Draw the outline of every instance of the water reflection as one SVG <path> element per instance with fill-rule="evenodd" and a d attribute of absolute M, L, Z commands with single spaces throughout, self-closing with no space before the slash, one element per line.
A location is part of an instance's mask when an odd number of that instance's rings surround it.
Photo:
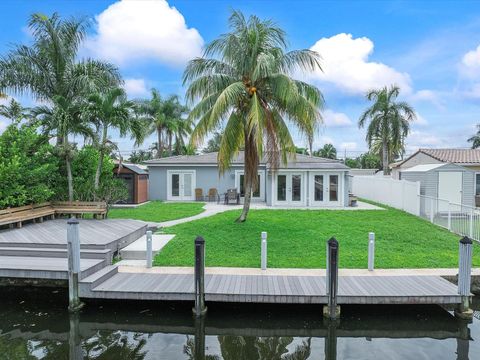
<path fill-rule="evenodd" d="M 456 359 L 466 360 L 479 354 L 479 348 L 469 349 L 472 345 L 469 324 L 456 319 L 449 313 L 436 307 L 379 308 L 353 307 L 345 308 L 341 320 L 335 322 L 323 321 L 319 307 L 252 307 L 212 304 L 206 319 L 193 319 L 188 304 L 123 303 L 113 302 L 89 303 L 80 314 L 69 314 L 62 294 L 43 293 L 37 289 L 33 294 L 17 291 L 0 297 L 0 359 L 132 359 L 137 360 L 163 358 L 173 359 L 212 360 L 220 359 L 231 360 L 271 359 L 296 360 L 323 358 L 329 360 L 344 358 L 385 358 L 399 359 L 408 358 Z M 478 337 L 480 330 L 479 323 L 477 319 L 473 325 Z"/>

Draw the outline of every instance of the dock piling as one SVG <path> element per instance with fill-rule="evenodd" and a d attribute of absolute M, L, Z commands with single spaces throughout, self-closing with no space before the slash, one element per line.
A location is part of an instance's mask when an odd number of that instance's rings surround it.
<path fill-rule="evenodd" d="M 369 271 L 373 271 L 374 270 L 375 254 L 375 233 L 369 231 L 368 255 L 368 269 Z"/>
<path fill-rule="evenodd" d="M 71 217 L 67 222 L 67 241 L 68 263 L 68 272 L 69 294 L 69 310 L 74 312 L 80 309 L 83 305 L 79 299 L 79 285 L 80 263 L 80 250 L 79 227 L 79 221 L 75 218 Z"/>
<path fill-rule="evenodd" d="M 327 293 L 328 305 L 324 308 L 323 312 L 325 317 L 335 320 L 340 314 L 340 308 L 337 304 L 338 282 L 338 261 L 339 245 L 337 240 L 333 236 L 327 243 Z"/>
<path fill-rule="evenodd" d="M 473 316 L 473 312 L 470 308 L 471 286 L 472 251 L 472 240 L 468 237 L 464 236 L 459 242 L 459 262 L 458 285 L 458 294 L 462 296 L 461 303 L 455 312 L 458 317 L 464 319 L 471 319 Z"/>
<path fill-rule="evenodd" d="M 195 306 L 193 310 L 196 317 L 201 317 L 206 313 L 207 309 L 205 305 L 205 288 L 204 290 L 205 282 L 204 280 L 205 276 L 205 240 L 199 235 L 195 240 L 195 265 L 194 270 L 195 292 Z"/>
<path fill-rule="evenodd" d="M 152 230 L 151 232 L 150 230 L 146 232 L 146 266 L 147 268 L 151 268 L 152 266 Z"/>
<path fill-rule="evenodd" d="M 267 232 L 262 232 L 261 235 L 261 268 L 262 270 L 266 270 L 267 268 Z"/>

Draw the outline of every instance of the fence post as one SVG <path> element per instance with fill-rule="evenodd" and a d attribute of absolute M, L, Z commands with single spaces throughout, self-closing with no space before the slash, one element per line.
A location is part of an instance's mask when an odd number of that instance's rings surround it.
<path fill-rule="evenodd" d="M 150 230 L 146 232 L 146 267 L 151 269 L 152 265 L 152 230 L 151 232 Z"/>
<path fill-rule="evenodd" d="M 452 203 L 448 202 L 448 214 L 447 227 L 450 232 L 451 230 L 451 204 Z"/>
<path fill-rule="evenodd" d="M 434 221 L 434 200 L 432 197 L 430 200 L 430 220 L 432 224 Z"/>
<path fill-rule="evenodd" d="M 472 251 L 472 240 L 467 237 L 463 237 L 459 242 L 459 263 L 458 286 L 458 293 L 462 296 L 462 300 L 455 312 L 458 317 L 465 319 L 471 319 L 473 316 L 473 312 L 470 308 L 471 284 Z"/>
<path fill-rule="evenodd" d="M 474 214 L 473 216 L 474 211 L 472 207 L 470 210 L 470 215 L 469 220 L 470 218 L 469 227 L 469 237 L 472 238 L 473 238 L 473 220 Z"/>
<path fill-rule="evenodd" d="M 375 233 L 369 231 L 368 255 L 368 269 L 369 271 L 373 271 L 374 270 L 375 254 Z"/>
<path fill-rule="evenodd" d="M 207 309 L 205 306 L 205 298 L 204 287 L 205 283 L 204 279 L 205 275 L 205 241 L 202 237 L 198 236 L 195 240 L 195 266 L 194 270 L 195 292 L 195 306 L 193 310 L 196 317 L 201 317 L 206 313 Z"/>
<path fill-rule="evenodd" d="M 267 232 L 262 232 L 261 235 L 261 268 L 262 270 L 266 270 L 267 268 Z"/>
<path fill-rule="evenodd" d="M 327 265 L 327 293 L 328 305 L 324 307 L 323 312 L 324 316 L 333 320 L 337 319 L 340 314 L 340 308 L 337 304 L 338 276 L 338 261 L 339 245 L 337 240 L 333 236 L 327 243 L 328 248 L 327 257 L 328 258 Z"/>
<path fill-rule="evenodd" d="M 71 217 L 67 222 L 67 242 L 68 264 L 69 304 L 69 311 L 74 312 L 82 308 L 83 304 L 79 299 L 79 290 L 80 258 L 80 250 L 79 227 L 79 221 L 75 218 Z"/>

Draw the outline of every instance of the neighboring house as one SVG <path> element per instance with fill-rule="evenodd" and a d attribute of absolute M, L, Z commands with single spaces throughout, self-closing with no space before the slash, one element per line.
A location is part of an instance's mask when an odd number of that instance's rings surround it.
<path fill-rule="evenodd" d="M 392 169 L 392 177 L 396 179 L 402 179 L 421 182 L 421 188 L 425 191 L 424 195 L 432 196 L 447 200 L 454 203 L 461 203 L 465 205 L 476 206 L 480 205 L 480 149 L 421 149 L 404 160 L 390 165 Z"/>
<path fill-rule="evenodd" d="M 125 203 L 130 204 L 139 204 L 148 201 L 148 187 L 149 177 L 148 172 L 143 165 L 139 165 L 127 163 L 116 163 L 114 169 L 114 174 L 117 178 L 122 179 L 125 183 L 127 187 L 128 193 L 128 197 Z"/>
<path fill-rule="evenodd" d="M 270 206 L 344 207 L 348 205 L 348 174 L 349 168 L 339 161 L 297 154 L 295 160 L 290 160 L 287 165 L 281 165 L 274 174 L 262 159 L 257 170 L 259 186 L 252 196 L 252 201 L 263 202 Z M 200 189 L 205 196 L 211 188 L 216 189 L 221 196 L 229 189 L 236 188 L 243 199 L 244 195 L 243 183 L 244 177 L 244 153 L 240 152 L 238 156 L 232 161 L 231 167 L 223 175 L 219 175 L 217 160 L 218 153 L 212 153 L 190 156 L 177 156 L 146 161 L 150 177 L 149 186 L 150 200 L 187 201 L 195 200 L 195 190 Z"/>

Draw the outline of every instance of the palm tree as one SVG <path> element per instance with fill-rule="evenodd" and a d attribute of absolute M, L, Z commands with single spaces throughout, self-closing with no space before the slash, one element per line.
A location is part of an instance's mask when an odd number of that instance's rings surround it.
<path fill-rule="evenodd" d="M 157 154 L 157 158 L 162 158 L 166 149 L 171 157 L 173 151 L 173 146 L 174 140 L 179 142 L 179 146 L 184 143 L 184 137 L 191 132 L 191 122 L 181 118 L 189 110 L 179 102 L 178 96 L 172 95 L 163 101 L 158 90 L 152 88 L 152 97 L 148 100 L 138 101 L 138 109 L 137 111 L 144 122 L 147 123 L 147 128 L 146 135 L 157 133 Z"/>
<path fill-rule="evenodd" d="M 79 101 L 85 100 L 90 93 L 99 91 L 119 84 L 121 80 L 118 70 L 110 64 L 90 59 L 77 61 L 78 49 L 87 34 L 87 20 L 72 18 L 63 21 L 58 14 L 54 13 L 51 17 L 36 13 L 31 15 L 28 25 L 33 37 L 33 42 L 32 46 L 18 45 L 8 54 L 0 58 L 0 93 L 9 91 L 19 95 L 30 94 L 38 100 L 51 102 L 55 113 L 65 115 L 65 103 L 76 106 Z M 55 131 L 57 136 L 57 145 L 69 149 L 68 137 L 74 130 L 68 126 L 77 127 L 71 122 L 64 119 L 59 119 L 50 125 L 62 126 L 62 128 L 48 129 Z M 73 201 L 73 184 L 69 177 L 69 198 Z M 74 114 L 69 114 L 69 120 L 80 121 L 79 117 Z"/>
<path fill-rule="evenodd" d="M 416 119 L 416 115 L 414 110 L 410 105 L 405 102 L 397 102 L 396 100 L 401 89 L 397 86 L 393 85 L 388 88 L 386 86 L 380 89 L 371 90 L 366 94 L 366 98 L 373 102 L 372 106 L 366 109 L 359 119 L 359 128 L 364 128 L 369 118 L 370 122 L 367 128 L 366 141 L 371 148 L 375 141 L 380 141 L 382 145 L 382 161 L 384 174 L 389 174 L 389 154 L 391 154 L 393 148 L 399 148 L 410 131 L 410 122 Z"/>
<path fill-rule="evenodd" d="M 296 126 L 302 135 L 309 136 L 316 126 L 312 125 L 321 120 L 319 108 L 323 103 L 323 98 L 318 88 L 294 79 L 288 75 L 298 70 L 312 71 L 320 69 L 320 57 L 316 52 L 305 50 L 286 52 L 286 33 L 271 20 L 261 20 L 255 16 L 250 16 L 248 21 L 241 12 L 233 11 L 229 19 L 230 32 L 223 35 L 206 46 L 203 57 L 193 59 L 188 64 L 183 77 L 184 84 L 189 84 L 186 96 L 188 102 L 192 103 L 199 100 L 191 112 L 189 118 L 198 121 L 191 137 L 191 143 L 198 146 L 212 132 L 218 129 L 224 119 L 226 123 L 218 155 L 218 163 L 220 175 L 230 167 L 232 160 L 243 147 L 245 152 L 245 199 L 242 213 L 236 221 L 245 222 L 249 210 L 252 191 L 258 186 L 257 179 L 259 161 L 263 156 L 273 171 L 277 169 L 281 161 L 285 164 L 289 156 L 295 157 L 295 147 L 288 125 Z"/>
<path fill-rule="evenodd" d="M 472 143 L 472 149 L 475 149 L 480 147 L 480 124 L 479 124 L 475 127 L 477 127 L 477 131 L 476 134 L 469 138 L 467 141 Z"/>
<path fill-rule="evenodd" d="M 99 158 L 94 181 L 94 190 L 97 191 L 99 187 L 101 173 L 103 166 L 104 155 L 112 150 L 116 146 L 108 139 L 108 129 L 119 129 L 120 136 L 124 137 L 127 133 L 131 133 L 136 140 L 136 146 L 143 137 L 139 128 L 135 123 L 131 116 L 134 107 L 134 103 L 127 100 L 126 94 L 124 90 L 120 88 L 113 88 L 103 94 L 99 93 L 91 95 L 88 100 L 88 104 L 86 108 L 88 118 L 96 125 L 97 129 L 96 143 L 99 150 Z"/>
<path fill-rule="evenodd" d="M 23 107 L 22 106 L 19 102 L 12 98 L 9 103 L 8 105 L 0 105 L 0 116 L 2 116 L 10 120 L 13 124 L 17 124 L 28 115 L 28 109 Z"/>
<path fill-rule="evenodd" d="M 331 144 L 327 143 L 329 144 L 326 144 L 320 149 L 314 152 L 314 156 L 316 156 L 331 159 L 336 159 L 337 155 L 337 151 L 335 147 Z"/>

